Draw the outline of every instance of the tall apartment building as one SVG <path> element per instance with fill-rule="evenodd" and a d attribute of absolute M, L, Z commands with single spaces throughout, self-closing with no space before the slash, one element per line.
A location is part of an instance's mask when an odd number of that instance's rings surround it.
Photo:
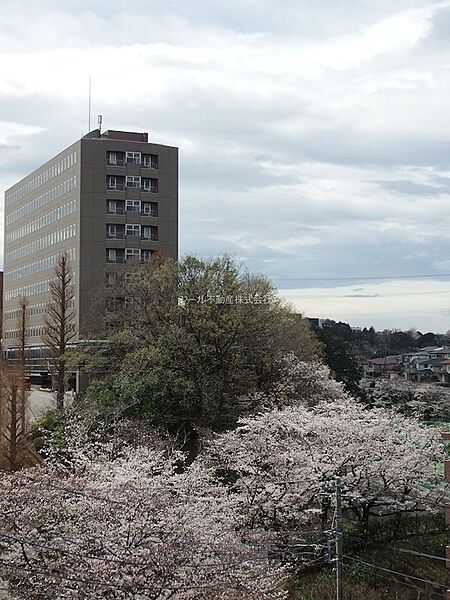
<path fill-rule="evenodd" d="M 127 132 L 94 130 L 70 146 L 5 192 L 3 340 L 4 346 L 13 358 L 19 344 L 17 323 L 19 298 L 24 295 L 28 301 L 28 336 L 32 369 L 36 371 L 42 370 L 41 351 L 45 308 L 49 298 L 49 287 L 59 255 L 64 251 L 69 255 L 74 275 L 76 321 L 77 335 L 82 338 L 89 334 L 92 306 L 99 286 L 113 284 L 118 273 L 125 270 L 128 261 L 147 263 L 155 251 L 174 259 L 178 258 L 178 148 L 148 142 L 148 134 Z"/>

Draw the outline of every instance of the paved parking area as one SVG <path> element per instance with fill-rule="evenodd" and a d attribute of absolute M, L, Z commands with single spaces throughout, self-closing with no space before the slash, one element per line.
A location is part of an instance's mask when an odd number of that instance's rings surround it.
<path fill-rule="evenodd" d="M 40 390 L 38 386 L 32 386 L 29 397 L 30 416 L 30 420 L 34 420 L 39 418 L 49 410 L 55 407 L 55 395 L 50 392 Z M 72 400 L 72 392 L 66 392 L 66 404 Z"/>

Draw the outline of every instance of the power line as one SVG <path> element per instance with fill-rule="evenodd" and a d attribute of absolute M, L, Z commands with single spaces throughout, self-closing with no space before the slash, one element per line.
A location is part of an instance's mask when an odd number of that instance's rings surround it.
<path fill-rule="evenodd" d="M 334 312 L 333 310 L 329 311 L 331 316 L 327 318 L 338 317 L 344 317 L 353 319 L 359 317 L 368 317 L 391 316 L 398 316 L 411 315 L 409 316 L 428 314 L 435 314 L 450 313 L 450 306 L 445 308 L 441 307 L 434 309 L 415 310 L 411 311 L 406 310 L 401 312 L 397 311 L 392 312 L 390 311 L 385 311 L 366 313 L 355 312 L 339 313 Z M 306 298 L 302 298 L 299 300 L 306 300 Z"/>
<path fill-rule="evenodd" d="M 84 579 L 68 577 L 57 573 L 32 567 L 27 567 L 8 562 L 0 558 L 0 565 L 33 574 L 44 575 L 54 578 L 60 579 L 62 581 L 71 582 L 75 584 L 93 584 L 101 587 L 112 588 L 117 590 L 130 591 L 131 587 L 126 587 L 96 579 L 90 577 Z M 212 589 L 217 590 L 219 586 L 218 584 L 214 585 L 181 585 L 177 587 L 171 587 L 163 585 L 164 589 L 170 591 L 196 590 L 205 589 Z M 159 591 L 158 587 L 154 587 L 132 584 L 132 591 L 138 590 L 154 592 Z M 68 589 L 76 589 L 76 588 L 62 584 L 60 584 Z M 253 577 L 253 579 L 258 579 L 260 575 Z M 226 585 L 224 581 L 222 585 Z"/>
<path fill-rule="evenodd" d="M 425 295 L 450 294 L 450 290 L 432 290 L 434 291 L 416 292 L 383 293 L 371 295 L 367 292 L 368 295 L 354 295 L 350 294 L 344 295 L 321 295 L 317 294 L 311 295 L 305 295 L 301 298 L 305 300 L 312 299 L 340 299 L 347 300 L 353 298 L 360 300 L 373 300 L 382 299 L 385 297 L 408 297 L 413 296 L 413 297 Z M 303 288 L 307 290 L 312 288 Z"/>
<path fill-rule="evenodd" d="M 83 553 L 60 548 L 47 544 L 35 542 L 25 537 L 21 537 L 10 535 L 0 534 L 0 538 L 5 538 L 17 543 L 31 546 L 45 550 L 56 552 L 63 555 L 74 556 L 79 558 L 97 560 L 135 567 L 141 568 L 146 567 L 152 567 L 151 563 L 140 562 L 114 558 L 109 556 L 101 556 Z M 212 565 L 182 565 L 183 568 L 192 568 L 197 569 L 227 566 L 234 566 L 243 564 L 247 562 L 259 561 L 270 562 L 272 559 L 267 556 L 259 556 L 255 554 L 248 554 L 243 551 L 241 554 L 236 552 L 232 555 L 242 560 L 230 561 L 225 561 Z M 162 542 L 161 545 L 172 547 L 172 543 Z M 64 536 L 58 536 L 60 539 L 67 540 Z M 220 551 L 216 554 L 220 555 Z M 242 549 L 245 550 L 245 545 Z"/>
<path fill-rule="evenodd" d="M 421 588 L 411 583 L 392 578 L 385 575 L 379 574 L 381 573 L 369 572 L 374 576 L 397 584 L 401 586 L 409 587 L 410 589 L 414 589 L 424 593 L 424 588 Z M 442 596 L 441 592 L 438 592 L 430 590 L 426 590 L 427 594 L 435 596 L 442 600 Z M 347 567 L 347 565 L 344 566 Z"/>
<path fill-rule="evenodd" d="M 345 534 L 352 539 L 368 544 L 368 545 L 381 546 L 386 549 L 393 551 L 412 555 L 431 559 L 447 562 L 447 558 L 430 554 L 424 553 L 417 551 L 409 549 L 393 546 L 384 542 L 377 542 L 369 540 L 366 540 L 350 534 Z"/>
<path fill-rule="evenodd" d="M 261 539 L 257 542 L 248 541 L 240 543 L 220 542 L 220 546 L 214 549 L 215 554 L 232 555 L 238 554 L 234 551 L 225 552 L 226 548 L 230 549 L 237 548 L 241 550 L 245 549 L 249 551 L 254 550 L 258 550 L 271 551 L 275 548 L 279 549 L 276 540 L 269 538 L 265 540 Z M 58 533 L 51 536 L 73 544 L 95 541 L 108 542 L 121 548 L 123 539 L 111 536 L 97 535 L 88 535 L 83 537 L 79 534 L 72 536 L 62 534 Z M 156 544 L 177 547 L 185 545 L 192 545 L 192 540 L 186 541 L 178 540 L 152 539 L 150 535 L 147 541 L 152 541 Z M 301 534 L 304 536 L 313 535 L 321 538 L 323 533 L 319 530 L 295 530 L 288 532 L 296 535 Z M 298 538 L 296 542 L 303 541 L 307 544 L 322 547 L 321 544 L 303 538 L 301 541 Z M 0 537 L 15 538 L 9 531 L 0 530 Z M 295 550 L 295 546 L 289 546 L 282 552 Z M 28 538 L 24 537 L 23 542 L 28 544 Z M 241 552 L 241 556 L 247 555 Z M 158 532 L 163 534 L 168 532 Z M 253 554 L 248 554 L 248 556 L 253 556 Z"/>
<path fill-rule="evenodd" d="M 373 280 L 381 280 L 416 279 L 450 277 L 450 273 L 428 273 L 430 274 L 408 275 L 398 275 L 364 276 L 352 276 L 324 277 L 320 278 L 314 277 L 303 277 L 283 278 L 273 277 L 272 279 L 279 281 L 350 281 Z"/>
<path fill-rule="evenodd" d="M 370 563 L 361 559 L 345 555 L 344 554 L 344 558 L 357 562 L 366 566 L 370 567 L 389 573 L 402 577 L 404 577 L 415 580 L 415 581 L 440 588 L 447 591 L 447 586 L 444 585 L 437 582 L 434 582 L 403 573 L 396 571 Z"/>
<path fill-rule="evenodd" d="M 53 484 L 51 482 L 35 479 L 20 473 L 20 477 L 35 484 L 41 485 L 50 489 L 58 490 L 76 495 L 85 497 L 89 499 L 94 499 L 99 501 L 124 507 L 128 509 L 130 508 L 130 504 L 128 502 L 116 500 L 78 490 L 65 486 Z M 177 486 L 155 486 L 150 489 L 155 492 L 162 491 L 169 491 L 176 492 L 184 489 L 184 490 L 189 491 L 181 486 Z M 224 490 L 223 486 L 216 485 L 209 488 L 209 492 L 213 489 Z"/>
<path fill-rule="evenodd" d="M 72 544 L 95 541 L 108 542 L 116 546 L 122 547 L 123 539 L 111 536 L 95 535 L 90 535 L 82 537 L 78 534 L 75 536 L 64 535 L 58 532 L 54 537 L 65 541 Z M 251 549 L 258 550 L 272 550 L 275 544 L 272 539 L 267 539 L 266 543 L 244 542 L 240 543 L 220 542 L 220 548 L 214 549 L 217 554 L 234 554 L 232 551 L 226 552 L 225 548 L 231 549 L 236 548 L 242 549 L 247 547 L 250 552 Z M 192 540 L 187 541 L 175 540 L 167 541 L 167 539 L 158 539 L 148 536 L 147 541 L 160 545 L 172 546 L 177 547 L 185 545 L 192 545 Z M 0 537 L 7 535 L 12 536 L 9 532 L 0 533 Z M 168 535 L 168 532 L 163 532 L 159 532 Z"/>

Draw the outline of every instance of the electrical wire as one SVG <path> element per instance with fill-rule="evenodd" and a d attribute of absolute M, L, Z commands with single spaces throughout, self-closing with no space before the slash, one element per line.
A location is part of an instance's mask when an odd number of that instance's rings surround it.
<path fill-rule="evenodd" d="M 151 567 L 154 566 L 150 563 L 131 561 L 115 558 L 108 556 L 101 556 L 68 550 L 56 547 L 51 545 L 35 542 L 25 537 L 21 538 L 11 535 L 0 534 L 0 538 L 11 540 L 22 545 L 27 545 L 63 555 L 72 556 L 79 558 L 97 560 L 119 564 L 126 566 L 130 566 L 140 568 Z M 271 558 L 267 556 L 258 556 L 255 554 L 249 554 L 243 553 L 240 555 L 236 552 L 235 554 L 236 558 L 241 558 L 241 560 L 231 561 L 223 561 L 215 565 L 180 565 L 181 568 L 192 568 L 197 569 L 218 567 L 219 568 L 224 565 L 231 566 L 241 565 L 247 562 L 259 561 L 268 562 L 275 559 L 275 557 Z M 164 546 L 171 546 L 171 544 L 164 542 Z M 61 535 L 59 539 L 64 539 Z"/>
<path fill-rule="evenodd" d="M 265 540 L 260 539 L 257 543 L 251 541 L 239 543 L 221 542 L 219 548 L 214 548 L 214 553 L 223 555 L 236 554 L 232 549 L 236 548 L 241 551 L 244 549 L 257 551 L 258 550 L 269 552 L 279 548 L 276 541 L 272 537 Z M 97 535 L 88 535 L 83 537 L 78 534 L 75 536 L 70 536 L 58 533 L 54 538 L 63 540 L 71 544 L 90 542 L 94 541 L 107 542 L 119 547 L 123 547 L 123 539 L 111 536 Z M 153 538 L 155 544 L 165 545 L 177 547 L 188 545 L 192 545 L 192 541 L 173 540 L 169 541 L 163 539 L 155 541 Z M 307 536 L 313 535 L 322 538 L 324 532 L 309 530 L 295 530 L 289 532 L 296 536 L 300 534 Z M 313 545 L 319 548 L 326 547 L 310 539 L 296 539 L 296 544 L 302 541 L 307 545 Z M 0 537 L 10 538 L 14 538 L 10 531 L 4 530 L 0 530 Z M 291 552 L 295 549 L 295 545 L 287 546 L 285 552 Z M 25 544 L 28 538 L 24 537 Z M 147 541 L 152 541 L 150 537 Z M 227 552 L 225 549 L 231 549 Z M 253 557 L 253 554 L 248 555 Z M 164 533 L 160 531 L 159 534 Z"/>
<path fill-rule="evenodd" d="M 33 574 L 44 575 L 64 581 L 75 583 L 88 584 L 93 584 L 101 587 L 112 588 L 123 591 L 130 591 L 130 587 L 125 587 L 115 584 L 95 579 L 90 577 L 85 579 L 76 578 L 72 578 L 53 572 L 49 573 L 48 571 L 35 568 L 20 566 L 14 563 L 10 563 L 0 558 L 0 566 L 10 567 L 16 570 L 27 572 Z M 178 587 L 171 587 L 164 585 L 164 589 L 171 591 L 196 590 L 205 589 L 212 589 L 217 590 L 219 586 L 218 584 L 214 585 L 197 585 L 187 586 L 181 585 Z M 154 592 L 160 590 L 153 587 L 133 584 L 132 589 L 134 591 L 138 590 Z M 62 584 L 63 587 L 67 587 L 69 589 L 78 589 L 66 585 Z M 258 579 L 259 575 L 252 578 L 254 579 Z"/>
<path fill-rule="evenodd" d="M 279 281 L 339 281 L 382 280 L 386 279 L 390 280 L 405 279 L 416 279 L 450 277 L 450 273 L 432 273 L 430 274 L 406 275 L 399 275 L 365 276 L 352 276 L 324 277 L 320 278 L 314 277 L 298 278 L 300 277 L 286 278 L 278 278 L 274 277 L 273 279 Z"/>
<path fill-rule="evenodd" d="M 379 573 L 370 572 L 371 575 L 375 576 L 399 585 L 409 587 L 410 589 L 414 589 L 422 592 L 426 591 L 427 594 L 435 596 L 442 600 L 442 596 L 441 592 L 438 592 L 430 590 L 425 590 L 411 583 L 398 580 Z M 344 564 L 344 568 L 347 568 L 347 565 Z"/>
<path fill-rule="evenodd" d="M 450 290 L 434 290 L 436 291 L 416 292 L 383 293 L 371 295 L 367 292 L 368 295 L 357 295 L 355 296 L 347 293 L 346 295 L 317 294 L 311 295 L 302 295 L 301 300 L 317 299 L 340 299 L 347 300 L 352 298 L 356 298 L 359 300 L 368 300 L 381 299 L 387 297 L 408 297 L 412 296 L 414 297 L 424 295 L 429 295 L 450 294 Z M 307 290 L 312 288 L 303 288 Z"/>
<path fill-rule="evenodd" d="M 447 587 L 437 582 L 434 582 L 403 573 L 389 569 L 384 567 L 378 566 L 358 558 L 352 557 L 344 554 L 344 558 L 357 562 L 366 566 L 374 568 L 385 572 L 415 580 L 416 581 L 437 587 L 447 591 Z"/>
<path fill-rule="evenodd" d="M 20 473 L 20 477 L 32 483 L 44 486 L 48 488 L 65 492 L 95 500 L 124 507 L 128 509 L 130 508 L 130 504 L 126 502 L 100 496 L 91 493 L 87 493 L 81 490 L 77 490 L 66 486 L 57 485 L 47 481 L 38 480 Z M 174 486 L 154 486 L 151 491 L 169 491 L 176 492 L 185 488 Z M 223 486 L 216 485 L 208 489 L 210 490 L 214 489 L 223 490 Z"/>
<path fill-rule="evenodd" d="M 128 509 L 130 508 L 130 504 L 126 502 L 112 499 L 68 487 L 67 486 L 59 485 L 40 479 L 40 480 L 33 478 L 21 473 L 20 475 L 21 479 L 25 479 L 31 483 L 59 491 L 96 500 L 110 504 L 124 507 Z M 275 485 L 292 485 L 298 483 L 314 483 L 319 484 L 324 483 L 314 479 L 308 479 L 288 481 L 267 482 L 268 484 Z M 151 491 L 170 491 L 175 492 L 181 489 L 174 486 L 154 486 Z M 208 489 L 224 490 L 223 486 L 218 485 Z"/>
<path fill-rule="evenodd" d="M 382 546 L 384 549 L 388 549 L 392 551 L 403 553 L 426 558 L 432 559 L 440 561 L 447 562 L 447 558 L 430 554 L 390 545 L 383 542 L 377 542 L 365 540 L 356 536 L 351 535 L 344 532 L 345 537 L 353 539 L 362 542 L 366 543 L 371 546 Z"/>
<path fill-rule="evenodd" d="M 72 544 L 95 541 L 106 542 L 110 543 L 115 546 L 123 547 L 123 539 L 111 536 L 93 535 L 82 537 L 78 534 L 77 536 L 69 536 L 59 533 L 53 537 Z M 247 547 L 249 549 L 271 551 L 274 547 L 274 541 L 271 539 L 264 544 L 251 542 L 233 543 L 228 542 L 220 544 L 220 548 L 215 548 L 216 554 L 234 554 L 232 550 L 226 553 L 225 548 L 231 549 L 236 548 L 241 549 Z M 157 541 L 153 538 L 155 544 L 177 547 L 181 546 L 192 545 L 192 541 L 172 540 L 174 541 L 160 540 Z M 11 535 L 8 531 L 2 531 L 0 536 Z M 150 542 L 153 540 L 149 537 L 146 541 Z M 168 533 L 159 531 L 161 533 Z"/>

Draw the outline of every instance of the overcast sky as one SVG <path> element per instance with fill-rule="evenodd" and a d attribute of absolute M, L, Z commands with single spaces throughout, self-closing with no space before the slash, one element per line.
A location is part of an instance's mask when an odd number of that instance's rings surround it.
<path fill-rule="evenodd" d="M 92 74 L 93 114 L 102 113 L 105 128 L 149 131 L 152 141 L 180 146 L 180 252 L 208 256 L 226 252 L 234 255 L 250 269 L 268 274 L 282 294 L 308 315 L 341 319 L 355 325 L 445 331 L 450 329 L 450 99 L 450 1 L 433 3 L 422 0 L 126 0 L 1 0 L 0 7 L 0 186 L 3 190 L 87 132 L 88 73 Z"/>

